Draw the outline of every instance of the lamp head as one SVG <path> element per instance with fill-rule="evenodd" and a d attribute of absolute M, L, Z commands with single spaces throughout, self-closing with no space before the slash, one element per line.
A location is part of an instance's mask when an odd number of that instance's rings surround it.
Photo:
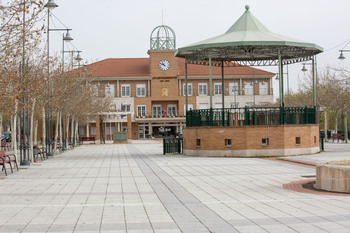
<path fill-rule="evenodd" d="M 67 32 L 65 36 L 64 35 L 63 40 L 69 42 L 73 40 L 73 39 L 70 35 L 69 30 L 68 29 Z"/>
<path fill-rule="evenodd" d="M 45 6 L 46 7 L 50 10 L 52 10 L 58 7 L 58 5 L 53 1 L 55 0 L 49 0 Z"/>
<path fill-rule="evenodd" d="M 76 55 L 75 60 L 79 62 L 83 60 L 84 59 L 80 56 L 80 52 L 78 52 L 77 57 Z"/>
<path fill-rule="evenodd" d="M 306 72 L 307 70 L 305 64 L 303 64 L 303 68 L 301 70 L 302 72 Z"/>
<path fill-rule="evenodd" d="M 340 60 L 344 60 L 346 58 L 343 54 L 343 52 L 341 49 L 340 52 L 341 52 L 339 57 L 337 58 Z"/>

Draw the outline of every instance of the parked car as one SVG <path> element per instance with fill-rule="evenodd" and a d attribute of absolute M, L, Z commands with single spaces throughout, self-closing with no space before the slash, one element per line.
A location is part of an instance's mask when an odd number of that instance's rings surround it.
<path fill-rule="evenodd" d="M 7 142 L 11 142 L 11 132 L 9 131 L 2 131 L 1 138 L 1 140 L 5 140 Z"/>

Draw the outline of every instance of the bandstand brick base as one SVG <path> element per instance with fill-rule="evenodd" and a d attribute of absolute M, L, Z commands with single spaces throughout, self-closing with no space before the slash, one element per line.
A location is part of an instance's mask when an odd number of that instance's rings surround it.
<path fill-rule="evenodd" d="M 319 125 L 287 125 L 249 126 L 227 127 L 191 127 L 185 128 L 183 132 L 184 144 L 184 154 L 191 156 L 224 157 L 245 157 L 268 156 L 285 156 L 318 153 L 320 151 L 319 146 Z"/>

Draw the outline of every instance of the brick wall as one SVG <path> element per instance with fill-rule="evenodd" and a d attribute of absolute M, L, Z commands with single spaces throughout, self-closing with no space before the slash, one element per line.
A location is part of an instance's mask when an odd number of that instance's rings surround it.
<path fill-rule="evenodd" d="M 183 132 L 184 138 L 184 149 L 191 150 L 260 150 L 283 149 L 310 148 L 319 147 L 319 125 L 289 125 L 287 126 L 254 126 L 232 127 L 193 127 L 185 128 Z M 231 146 L 225 146 L 225 139 L 231 139 Z M 268 145 L 262 145 L 262 138 L 268 139 Z M 300 145 L 296 145 L 296 137 L 300 137 Z M 200 139 L 200 147 L 197 146 L 197 139 Z"/>

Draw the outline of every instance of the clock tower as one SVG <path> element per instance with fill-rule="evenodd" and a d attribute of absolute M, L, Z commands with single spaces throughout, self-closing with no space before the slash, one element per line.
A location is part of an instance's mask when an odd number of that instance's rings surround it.
<path fill-rule="evenodd" d="M 163 25 L 157 27 L 152 31 L 150 41 L 150 49 L 148 52 L 150 59 L 150 74 L 152 82 L 151 87 L 152 97 L 158 97 L 165 98 L 169 96 L 178 96 L 178 58 L 175 57 L 176 47 L 176 40 L 174 31 L 170 27 Z"/>

